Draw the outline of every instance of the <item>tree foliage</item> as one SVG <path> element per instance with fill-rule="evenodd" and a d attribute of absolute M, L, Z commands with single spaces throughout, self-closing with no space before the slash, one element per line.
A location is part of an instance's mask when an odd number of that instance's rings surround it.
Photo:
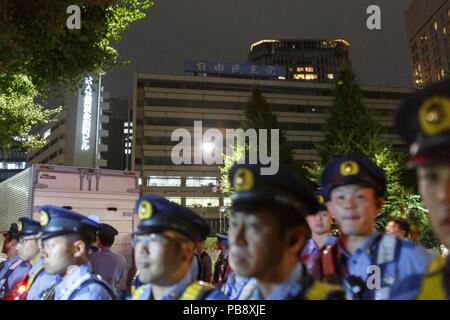
<path fill-rule="evenodd" d="M 35 126 L 41 123 L 48 121 L 52 115 L 59 111 L 59 109 L 49 110 L 44 110 L 41 106 L 34 102 L 34 98 L 37 94 L 36 90 L 29 78 L 23 75 L 17 75 L 10 80 L 9 88 L 0 93 L 0 150 L 4 152 L 17 148 L 21 148 L 36 149 L 42 147 L 44 142 L 41 137 L 29 135 L 29 131 Z"/>
<path fill-rule="evenodd" d="M 51 88 L 70 88 L 74 90 L 78 87 L 81 78 L 87 74 L 101 75 L 120 63 L 118 52 L 113 47 L 114 43 L 120 41 L 122 32 L 133 22 L 145 17 L 145 10 L 153 4 L 150 0 L 25 0 L 1 0 L 0 6 L 0 149 L 6 150 L 17 147 L 34 148 L 42 146 L 42 139 L 36 136 L 29 136 L 30 131 L 34 126 L 45 123 L 54 112 L 46 111 L 36 102 L 38 97 L 44 102 Z M 79 5 L 81 13 L 81 29 L 68 29 L 66 22 L 73 12 L 67 13 L 67 8 L 71 5 Z"/>
<path fill-rule="evenodd" d="M 249 99 L 246 103 L 244 112 L 245 118 L 241 124 L 242 130 L 255 129 L 257 133 L 259 129 L 268 129 L 268 154 L 271 154 L 270 145 L 271 147 L 271 138 L 269 130 L 274 129 L 279 129 L 279 125 L 270 105 L 262 94 L 260 87 L 256 86 L 251 88 L 251 95 Z M 221 191 L 226 194 L 230 194 L 232 192 L 232 188 L 229 184 L 228 179 L 228 173 L 234 163 L 246 158 L 249 148 L 248 144 L 239 147 L 235 142 L 232 147 L 232 155 L 224 155 L 224 165 L 220 167 L 221 177 L 220 179 Z M 294 172 L 299 173 L 299 171 L 303 170 L 301 166 L 293 160 L 292 147 L 287 141 L 284 133 L 280 129 L 279 134 L 279 155 L 280 165 L 290 168 Z"/>
<path fill-rule="evenodd" d="M 36 88 L 40 92 L 50 85 L 59 85 L 73 87 L 77 86 L 81 77 L 88 73 L 101 74 L 108 70 L 119 62 L 118 51 L 112 47 L 114 41 L 120 41 L 122 33 L 132 22 L 145 17 L 144 11 L 153 4 L 148 0 L 47 0 L 2 0 L 0 8 L 0 72 L 8 78 L 20 74 L 28 76 Z M 81 29 L 68 29 L 66 22 L 70 15 L 66 12 L 69 5 L 79 5 L 81 12 Z"/>

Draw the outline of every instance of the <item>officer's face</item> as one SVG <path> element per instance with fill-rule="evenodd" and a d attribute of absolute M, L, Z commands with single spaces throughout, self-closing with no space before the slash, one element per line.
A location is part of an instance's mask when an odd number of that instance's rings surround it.
<path fill-rule="evenodd" d="M 139 276 L 139 280 L 143 283 L 150 283 L 158 285 L 169 285 L 173 284 L 173 278 L 180 270 L 183 263 L 188 266 L 193 253 L 194 245 L 192 245 L 189 258 L 189 253 L 184 252 L 184 246 L 181 239 L 172 232 L 166 232 L 162 233 L 145 235 L 138 236 L 135 245 L 135 260 L 137 269 Z"/>
<path fill-rule="evenodd" d="M 44 268 L 47 273 L 51 274 L 55 274 L 64 275 L 66 272 L 68 267 L 74 264 L 74 253 L 72 252 L 70 243 L 66 240 L 64 236 L 56 236 L 42 241 L 42 253 L 44 260 Z"/>
<path fill-rule="evenodd" d="M 313 234 L 321 235 L 326 234 L 330 232 L 332 222 L 332 218 L 328 211 L 321 211 L 314 215 L 307 215 L 306 219 L 311 230 Z"/>
<path fill-rule="evenodd" d="M 10 239 L 6 245 L 6 252 L 8 259 L 12 259 L 14 257 L 18 255 L 17 249 L 17 245 L 18 243 L 16 239 Z"/>
<path fill-rule="evenodd" d="M 268 210 L 260 210 L 257 212 L 247 212 L 237 211 L 232 214 L 228 233 L 229 245 L 229 261 L 232 268 L 238 275 L 245 276 L 255 277 L 259 279 L 263 278 L 268 274 L 274 274 L 282 259 L 284 247 L 280 240 L 282 237 L 279 230 L 278 222 Z"/>
<path fill-rule="evenodd" d="M 19 241 L 17 247 L 19 258 L 25 261 L 29 261 L 38 256 L 40 252 L 38 241 L 35 234 L 30 236 L 21 237 Z"/>
<path fill-rule="evenodd" d="M 405 232 L 402 230 L 401 229 L 397 223 L 393 221 L 391 221 L 386 225 L 385 230 L 386 234 L 391 234 L 403 239 L 405 238 Z"/>
<path fill-rule="evenodd" d="M 364 187 L 357 185 L 345 185 L 333 189 L 331 193 L 331 200 L 326 203 L 328 210 L 335 218 L 343 234 L 350 236 L 369 236 L 373 231 L 376 217 L 380 213 L 383 203 L 381 199 L 377 198 L 375 192 L 372 188 Z"/>
<path fill-rule="evenodd" d="M 422 167 L 418 168 L 418 182 L 419 190 L 425 205 L 428 210 L 433 229 L 439 238 L 447 247 L 450 246 L 450 165 L 443 165 L 428 167 Z"/>

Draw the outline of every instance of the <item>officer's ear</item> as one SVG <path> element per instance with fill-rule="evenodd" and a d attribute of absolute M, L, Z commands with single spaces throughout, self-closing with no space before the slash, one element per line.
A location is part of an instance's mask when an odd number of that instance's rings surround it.
<path fill-rule="evenodd" d="M 384 199 L 381 197 L 376 197 L 375 202 L 376 208 L 378 211 L 377 217 L 378 216 L 382 213 L 381 212 L 382 208 L 384 204 Z"/>
<path fill-rule="evenodd" d="M 84 241 L 80 239 L 73 242 L 72 247 L 72 251 L 74 258 L 81 258 L 85 255 L 87 254 L 87 249 L 86 245 Z"/>

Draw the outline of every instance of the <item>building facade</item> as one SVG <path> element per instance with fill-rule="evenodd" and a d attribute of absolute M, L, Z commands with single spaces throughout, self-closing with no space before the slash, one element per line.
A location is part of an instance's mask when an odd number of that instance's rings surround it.
<path fill-rule="evenodd" d="M 314 148 L 314 143 L 323 139 L 321 127 L 325 122 L 332 106 L 332 84 L 325 84 L 275 80 L 277 81 L 174 75 L 163 75 L 136 73 L 134 80 L 133 117 L 134 138 L 132 144 L 132 170 L 139 171 L 142 178 L 142 192 L 160 195 L 192 209 L 209 221 L 213 230 L 218 230 L 221 224 L 219 217 L 224 206 L 231 202 L 215 189 L 218 184 L 219 172 L 218 165 L 196 164 L 174 164 L 171 157 L 174 146 L 178 144 L 179 140 L 172 141 L 171 136 L 175 129 L 185 128 L 194 136 L 194 121 L 201 121 L 203 129 L 216 128 L 220 130 L 240 128 L 240 124 L 244 117 L 244 106 L 250 96 L 250 88 L 257 84 L 270 104 L 277 119 L 288 140 L 294 147 L 293 155 L 295 160 L 312 161 L 319 158 Z M 406 148 L 400 139 L 395 135 L 392 121 L 394 112 L 400 101 L 411 90 L 400 88 L 364 87 L 364 100 L 373 111 L 378 121 L 389 132 L 388 137 L 398 150 Z M 199 147 L 193 138 L 192 149 Z"/>
<path fill-rule="evenodd" d="M 342 39 L 333 39 L 331 40 L 262 40 L 252 44 L 250 48 L 248 59 L 249 63 L 265 65 L 277 65 L 286 67 L 287 80 L 294 80 L 312 82 L 331 83 L 342 65 L 349 62 L 349 42 Z"/>
<path fill-rule="evenodd" d="M 0 182 L 4 181 L 25 169 L 26 167 L 26 162 L 27 156 L 25 151 L 19 150 L 12 150 L 7 153 L 0 152 Z"/>
<path fill-rule="evenodd" d="M 94 167 L 107 168 L 108 163 L 102 155 L 108 151 L 108 146 L 103 143 L 103 139 L 109 136 L 109 131 L 105 129 L 109 121 L 109 116 L 106 114 L 111 106 L 108 104 L 109 94 L 102 91 L 100 83 L 91 77 L 87 77 L 84 81 L 82 87 L 79 91 L 78 95 L 74 95 L 68 92 L 64 94 L 64 103 L 63 110 L 59 113 L 47 124 L 41 128 L 38 133 L 47 141 L 46 145 L 40 150 L 29 151 L 27 160 L 29 165 L 34 164 L 50 164 L 83 167 Z"/>
<path fill-rule="evenodd" d="M 416 87 L 420 88 L 442 79 L 446 73 L 450 71 L 450 0 L 414 0 L 405 13 L 405 17 L 410 50 L 413 66 L 413 80 Z"/>

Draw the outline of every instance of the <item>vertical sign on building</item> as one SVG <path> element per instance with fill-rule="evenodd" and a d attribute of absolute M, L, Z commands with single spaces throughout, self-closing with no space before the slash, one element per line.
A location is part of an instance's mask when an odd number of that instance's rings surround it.
<path fill-rule="evenodd" d="M 77 109 L 77 129 L 75 141 L 74 160 L 74 166 L 91 167 L 97 167 L 98 138 L 99 118 L 100 88 L 100 78 L 88 75 L 83 79 L 81 87 L 78 92 Z"/>

